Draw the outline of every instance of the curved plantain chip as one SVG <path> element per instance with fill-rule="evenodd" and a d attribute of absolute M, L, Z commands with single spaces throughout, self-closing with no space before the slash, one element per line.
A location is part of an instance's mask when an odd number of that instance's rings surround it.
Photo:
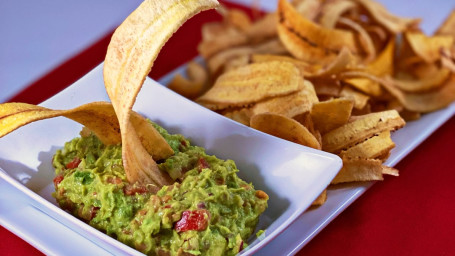
<path fill-rule="evenodd" d="M 299 144 L 317 149 L 321 149 L 321 145 L 312 133 L 304 126 L 295 120 L 282 115 L 275 114 L 269 113 L 263 113 L 256 115 L 252 116 L 250 122 L 250 127 L 274 136 Z"/>
<path fill-rule="evenodd" d="M 167 87 L 172 90 L 178 93 L 187 98 L 192 99 L 196 98 L 202 94 L 205 88 L 205 84 L 207 83 L 208 79 L 208 74 L 206 70 L 202 66 L 195 62 L 190 62 L 187 67 L 186 73 L 188 78 L 186 78 L 179 74 L 176 75 L 173 79 L 168 85 Z"/>
<path fill-rule="evenodd" d="M 390 79 L 382 80 L 384 86 L 389 92 L 391 94 L 399 100 L 400 102 L 407 110 L 424 113 L 431 112 L 448 106 L 451 102 L 455 101 L 455 76 L 453 73 L 447 81 L 446 81 L 437 89 L 429 92 L 423 93 L 406 93 L 400 90 L 395 86 L 393 80 Z"/>
<path fill-rule="evenodd" d="M 345 149 L 373 136 L 378 133 L 388 130 L 395 130 L 404 126 L 405 122 L 400 116 L 396 110 L 388 110 L 369 114 L 362 116 L 353 121 L 346 124 L 327 133 L 322 136 L 322 142 L 323 150 L 328 152 L 337 153 L 344 149 Z"/>
<path fill-rule="evenodd" d="M 320 64 L 324 65 L 332 62 L 343 48 L 347 48 L 354 55 L 358 54 L 358 47 L 355 34 L 350 31 L 337 29 L 328 29 L 316 24 L 302 16 L 285 0 L 280 0 L 278 6 L 278 13 L 280 17 L 280 21 L 277 28 L 279 37 L 283 44 L 294 57 L 315 64 Z"/>
<path fill-rule="evenodd" d="M 414 53 L 428 63 L 433 63 L 441 58 L 441 49 L 448 49 L 453 46 L 454 41 L 454 37 L 445 35 L 437 35 L 429 37 L 422 33 L 418 32 L 408 32 L 404 34 L 407 42 L 408 42 Z"/>
<path fill-rule="evenodd" d="M 122 159 L 126 174 L 129 182 L 151 183 L 159 187 L 173 182 L 167 174 L 160 171 L 156 163 L 141 144 L 137 134 L 129 118 L 131 110 L 137 95 L 161 48 L 173 33 L 189 18 L 203 10 L 213 8 L 219 4 L 216 0 L 203 0 L 199 1 L 193 0 L 184 1 L 154 0 L 145 0 L 136 10 L 131 13 L 121 25 L 117 28 L 112 37 L 108 48 L 103 69 L 105 86 L 119 120 L 122 140 Z"/>
<path fill-rule="evenodd" d="M 455 38 L 455 8 L 436 31 L 435 34 L 438 35 L 447 35 L 451 36 Z"/>
<path fill-rule="evenodd" d="M 375 21 L 383 26 L 390 32 L 393 34 L 397 34 L 403 32 L 413 29 L 420 23 L 420 19 L 408 18 L 404 18 L 396 16 L 387 11 L 383 5 L 377 2 L 369 0 L 354 0 L 359 4 L 366 9 L 371 16 Z"/>
<path fill-rule="evenodd" d="M 343 0 L 341 1 L 331 1 L 325 4 L 322 8 L 321 14 L 319 20 L 320 25 L 326 28 L 331 28 L 329 29 L 335 28 L 335 26 L 339 20 L 342 14 L 352 9 L 357 7 L 357 6 L 353 1 L 349 1 Z"/>
<path fill-rule="evenodd" d="M 54 110 L 34 105 L 23 103 L 8 103 L 0 104 L 0 138 L 11 132 L 29 123 L 50 118 L 61 116 L 71 119 L 83 125 L 93 132 L 105 145 L 113 145 L 121 143 L 120 129 L 117 117 L 111 104 L 107 102 L 94 102 L 79 106 L 79 107 L 67 110 Z M 156 130 L 150 122 L 137 113 L 133 112 L 130 117 L 134 127 L 138 133 L 141 143 L 155 160 L 165 159 L 174 153 L 172 149 L 163 137 Z"/>
<path fill-rule="evenodd" d="M 298 91 L 300 86 L 303 82 L 300 72 L 293 64 L 286 62 L 272 61 L 274 62 L 255 63 L 232 70 L 220 76 L 216 81 L 212 88 L 203 95 L 198 98 L 197 102 L 204 104 L 218 105 L 219 109 L 231 107 L 242 106 L 260 101 L 270 97 L 286 95 Z"/>

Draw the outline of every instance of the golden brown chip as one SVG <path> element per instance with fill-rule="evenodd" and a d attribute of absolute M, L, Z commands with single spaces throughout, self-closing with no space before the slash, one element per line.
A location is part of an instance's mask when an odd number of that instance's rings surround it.
<path fill-rule="evenodd" d="M 340 156 L 342 157 L 355 158 L 357 157 L 371 159 L 376 159 L 386 154 L 393 148 L 396 147 L 394 143 L 391 139 L 389 130 L 387 130 L 362 142 L 345 150 L 341 151 Z"/>
<path fill-rule="evenodd" d="M 423 59 L 425 62 L 430 63 L 437 61 L 441 58 L 441 49 L 447 49 L 451 47 L 454 43 L 454 39 L 452 36 L 440 35 L 433 36 L 429 37 L 422 33 L 416 32 L 406 32 L 405 35 L 406 40 L 416 55 Z"/>
<path fill-rule="evenodd" d="M 395 176 L 399 176 L 399 171 L 396 169 L 391 167 L 385 166 L 383 164 L 382 169 L 382 173 L 388 175 Z"/>
<path fill-rule="evenodd" d="M 233 120 L 248 126 L 250 125 L 250 119 L 253 114 L 250 112 L 252 112 L 250 109 L 246 108 L 241 108 L 243 109 L 231 111 L 224 114 L 224 116 L 225 116 Z"/>
<path fill-rule="evenodd" d="M 353 102 L 351 99 L 341 98 L 326 101 L 313 104 L 311 111 L 311 117 L 317 130 L 324 134 L 347 123 L 351 114 L 353 106 Z"/>
<path fill-rule="evenodd" d="M 146 76 L 150 71 L 154 61 L 163 45 L 170 37 L 187 19 L 203 10 L 214 8 L 219 4 L 216 0 L 205 0 L 199 1 L 193 0 L 179 2 L 164 0 L 145 0 L 136 10 L 131 13 L 121 25 L 117 28 L 112 37 L 106 55 L 103 72 L 106 90 L 111 100 L 118 118 L 122 137 L 122 158 L 127 178 L 130 183 L 139 182 L 145 184 L 149 183 L 154 184 L 158 187 L 172 182 L 168 175 L 160 170 L 156 163 L 143 146 L 130 120 L 130 112 Z"/>
<path fill-rule="evenodd" d="M 331 184 L 335 184 L 347 182 L 372 181 L 383 180 L 383 175 L 382 161 L 374 159 L 369 159 L 353 158 L 355 159 L 347 158 L 343 158 L 343 166 L 336 176 L 332 181 Z"/>
<path fill-rule="evenodd" d="M 383 85 L 391 94 L 397 98 L 406 109 L 412 111 L 425 113 L 437 110 L 445 107 L 455 100 L 455 76 L 453 73 L 446 82 L 437 89 L 426 93 L 405 93 L 394 86 L 393 81 L 391 80 L 383 80 Z"/>
<path fill-rule="evenodd" d="M 449 35 L 455 38 L 455 9 L 454 9 L 437 30 L 435 33 L 437 35 Z"/>
<path fill-rule="evenodd" d="M 420 22 L 420 19 L 406 18 L 399 17 L 392 14 L 386 10 L 384 6 L 377 2 L 370 0 L 357 0 L 355 1 L 364 7 L 375 21 L 383 26 L 389 30 L 392 34 L 396 34 L 414 29 Z"/>
<path fill-rule="evenodd" d="M 271 39 L 273 40 L 266 41 L 256 45 L 246 45 L 238 47 L 227 49 L 216 54 L 207 60 L 207 65 L 211 74 L 216 74 L 221 71 L 224 65 L 231 60 L 242 56 L 246 56 L 257 53 L 265 53 L 265 52 L 273 54 L 280 54 L 285 53 L 285 49 L 282 45 L 280 41 L 276 39 Z"/>
<path fill-rule="evenodd" d="M 120 129 L 117 117 L 111 104 L 107 102 L 93 102 L 68 110 L 54 110 L 42 107 L 24 103 L 8 103 L 0 104 L 0 137 L 1 137 L 29 123 L 54 117 L 63 116 L 73 120 L 83 125 L 93 132 L 104 144 L 109 145 L 119 144 L 121 141 Z M 156 131 L 151 123 L 137 113 L 133 112 L 130 118 L 140 138 L 142 144 L 155 160 L 160 160 L 171 156 L 174 152 L 163 137 Z"/>
<path fill-rule="evenodd" d="M 297 91 L 303 80 L 298 69 L 292 64 L 288 62 L 284 62 L 274 61 L 275 62 L 255 63 L 232 70 L 220 76 L 216 81 L 213 87 L 197 100 L 200 103 L 218 104 L 219 109 L 238 106 L 242 106 L 260 101 L 267 98 L 289 94 Z"/>
<path fill-rule="evenodd" d="M 190 62 L 187 66 L 187 79 L 178 73 L 173 79 L 167 86 L 170 89 L 178 93 L 187 98 L 192 99 L 196 98 L 202 94 L 205 88 L 205 84 L 207 83 L 208 79 L 208 75 L 206 70 L 199 64 L 195 62 Z"/>
<path fill-rule="evenodd" d="M 353 55 L 358 53 L 355 35 L 351 32 L 346 30 L 332 29 L 327 29 L 316 24 L 302 16 L 285 0 L 280 0 L 278 6 L 278 12 L 280 16 L 280 22 L 278 25 L 278 34 L 280 39 L 289 52 L 297 58 L 312 63 L 326 65 L 333 61 L 342 49 L 347 48 Z"/>
<path fill-rule="evenodd" d="M 296 66 L 304 77 L 311 76 L 316 73 L 323 68 L 322 67 L 321 65 L 316 65 L 287 56 L 276 55 L 266 54 L 253 54 L 251 57 L 251 61 L 252 63 L 256 63 L 274 61 L 285 61 L 290 62 Z"/>
<path fill-rule="evenodd" d="M 344 149 L 363 141 L 366 139 L 371 137 L 375 134 L 388 130 L 392 131 L 402 127 L 405 125 L 405 121 L 400 116 L 396 110 L 389 110 L 386 111 L 368 114 L 346 124 L 327 133 L 322 136 L 322 142 L 323 150 L 328 152 L 337 153 Z"/>
<path fill-rule="evenodd" d="M 313 202 L 311 206 L 318 206 L 322 205 L 326 202 L 327 198 L 327 189 L 325 189 Z"/>
<path fill-rule="evenodd" d="M 371 37 L 365 29 L 358 23 L 351 20 L 347 18 L 341 17 L 338 21 L 339 24 L 349 28 L 359 34 L 359 41 L 361 46 L 366 54 L 365 60 L 363 61 L 367 63 L 373 61 L 376 57 L 376 50 L 375 46 Z"/>
<path fill-rule="evenodd" d="M 405 92 L 424 92 L 436 89 L 442 86 L 447 79 L 452 75 L 449 69 L 441 68 L 431 75 L 424 78 L 419 79 L 415 80 L 406 80 L 394 79 L 393 82 L 394 86 Z"/>
<path fill-rule="evenodd" d="M 304 17 L 310 20 L 314 20 L 319 14 L 323 5 L 322 1 L 316 0 L 294 0 L 296 1 L 292 1 L 292 4 L 295 8 L 298 13 Z"/>
<path fill-rule="evenodd" d="M 367 104 L 370 98 L 369 96 L 357 91 L 353 89 L 348 86 L 344 86 L 340 93 L 340 96 L 343 97 L 350 99 L 354 102 L 354 108 L 357 109 L 363 109 Z"/>
<path fill-rule="evenodd" d="M 347 1 L 343 0 L 341 1 L 333 1 L 329 2 L 322 7 L 321 16 L 319 20 L 319 22 L 323 27 L 328 28 L 335 28 L 335 26 L 339 20 L 342 14 L 356 7 L 356 4 L 352 1 Z"/>
<path fill-rule="evenodd" d="M 305 127 L 301 124 L 295 120 L 281 115 L 269 113 L 263 113 L 256 115 L 252 116 L 250 122 L 250 127 L 280 138 L 299 144 L 303 145 L 317 149 L 322 149 L 319 143 L 312 133 Z"/>
<path fill-rule="evenodd" d="M 252 111 L 253 115 L 269 112 L 286 116 L 291 118 L 297 115 L 310 111 L 314 103 L 319 102 L 317 97 L 312 83 L 306 80 L 302 83 L 302 88 L 298 91 L 294 93 L 288 95 L 276 97 L 259 102 L 252 107 Z"/>

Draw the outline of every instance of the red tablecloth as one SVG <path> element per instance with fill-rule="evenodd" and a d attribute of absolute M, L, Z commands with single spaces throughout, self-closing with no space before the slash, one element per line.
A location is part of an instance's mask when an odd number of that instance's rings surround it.
<path fill-rule="evenodd" d="M 400 171 L 400 177 L 388 177 L 382 182 L 378 182 L 331 223 L 297 255 L 442 255 L 455 255 L 455 248 L 453 244 L 455 236 L 455 164 L 451 161 L 455 161 L 455 118 L 452 118 L 396 166 Z M 37 104 L 60 91 L 84 75 L 103 60 L 111 36 L 107 34 L 104 38 L 37 81 L 10 100 Z M 200 39 L 200 27 L 202 23 L 221 18 L 213 11 L 208 11 L 196 16 L 184 25 L 165 46 L 154 65 L 151 77 L 158 78 L 197 55 L 196 46 Z M 4 228 L 0 227 L 0 255 L 42 255 L 39 251 Z"/>

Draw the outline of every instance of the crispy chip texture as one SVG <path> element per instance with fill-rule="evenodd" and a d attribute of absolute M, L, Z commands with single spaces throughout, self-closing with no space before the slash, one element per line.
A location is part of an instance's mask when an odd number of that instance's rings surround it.
<path fill-rule="evenodd" d="M 68 110 L 54 110 L 42 107 L 24 103 L 8 103 L 0 104 L 0 137 L 1 137 L 29 123 L 54 117 L 63 116 L 73 120 L 83 125 L 96 134 L 104 144 L 109 145 L 119 144 L 121 141 L 120 129 L 115 112 L 111 104 L 107 102 L 93 102 Z M 137 113 L 133 112 L 130 117 L 133 125 L 139 136 L 141 144 L 145 147 L 148 153 L 156 160 L 160 160 L 169 157 L 174 153 L 172 149 L 165 140 L 147 120 Z"/>
<path fill-rule="evenodd" d="M 320 149 L 321 147 L 318 141 L 310 131 L 304 126 L 295 120 L 281 115 L 269 113 L 264 113 L 253 116 L 250 121 L 250 125 L 251 127 L 261 131 L 295 143 L 311 147 L 316 149 Z"/>
<path fill-rule="evenodd" d="M 105 86 L 119 120 L 122 140 L 122 157 L 125 170 L 129 182 L 151 183 L 160 186 L 173 183 L 168 175 L 159 170 L 156 163 L 141 144 L 133 125 L 129 121 L 130 112 L 134 103 L 135 99 L 161 48 L 173 33 L 188 19 L 199 12 L 217 6 L 217 0 L 204 0 L 200 1 L 192 0 L 186 1 L 146 0 L 136 9 L 127 18 L 116 30 L 111 39 L 106 56 L 103 69 Z"/>
<path fill-rule="evenodd" d="M 228 72 L 219 77 L 212 88 L 197 100 L 201 103 L 215 103 L 219 105 L 219 109 L 230 107 L 241 106 L 253 103 L 271 97 L 284 95 L 295 92 L 299 89 L 299 84 L 303 84 L 303 80 L 298 69 L 292 64 L 288 62 L 273 61 L 264 63 L 254 63 Z"/>

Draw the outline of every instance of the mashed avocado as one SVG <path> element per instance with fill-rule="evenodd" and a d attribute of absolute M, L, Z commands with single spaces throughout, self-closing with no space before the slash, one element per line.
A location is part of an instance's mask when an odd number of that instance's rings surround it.
<path fill-rule="evenodd" d="M 122 164 L 121 155 L 121 145 L 104 146 L 95 135 L 82 136 L 66 143 L 63 149 L 57 151 L 52 162 L 56 170 L 54 196 L 61 207 L 98 229 L 128 245 L 148 255 L 235 255 L 246 246 L 246 241 L 254 231 L 260 214 L 266 209 L 268 196 L 262 191 L 256 191 L 253 186 L 240 179 L 237 175 L 238 170 L 232 160 L 222 160 L 206 154 L 203 148 L 194 146 L 181 135 L 171 135 L 164 129 L 156 125 L 157 129 L 172 147 L 175 154 L 159 164 L 159 168 L 166 171 L 177 182 L 170 186 L 165 186 L 156 193 L 154 187 L 128 183 Z"/>

